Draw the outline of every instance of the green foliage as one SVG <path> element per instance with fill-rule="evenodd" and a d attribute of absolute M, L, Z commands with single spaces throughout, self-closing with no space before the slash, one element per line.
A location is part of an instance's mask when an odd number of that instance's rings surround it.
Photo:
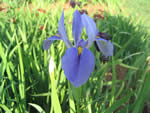
<path fill-rule="evenodd" d="M 141 24 L 142 22 L 141 26 L 142 26 L 149 30 L 150 33 L 150 23 L 149 18 L 150 20 L 150 14 L 148 13 L 150 9 L 149 5 L 150 7 L 150 1 L 148 0 L 127 0 L 124 2 L 122 2 L 122 6 L 126 7 L 126 11 L 127 10 L 129 14 L 133 15 L 138 19 L 136 20 L 140 20 L 142 21 Z"/>
<path fill-rule="evenodd" d="M 144 107 L 144 102 L 149 103 L 148 99 L 150 99 L 149 92 L 150 92 L 149 85 L 150 78 L 147 70 L 148 66 L 146 59 L 149 55 L 150 40 L 148 39 L 149 35 L 144 28 L 139 25 L 133 17 L 127 18 L 124 14 L 120 13 L 116 15 L 110 14 L 108 13 L 104 15 L 104 20 L 97 21 L 97 26 L 100 32 L 106 32 L 112 36 L 112 42 L 114 45 L 114 55 L 109 62 L 104 64 L 99 58 L 100 54 L 93 45 L 90 49 L 95 55 L 96 65 L 94 71 L 87 82 L 82 86 L 78 88 L 74 88 L 67 80 L 61 67 L 61 59 L 65 52 L 66 48 L 62 41 L 58 41 L 54 42 L 50 49 L 47 51 L 42 50 L 42 44 L 45 39 L 57 33 L 58 22 L 63 8 L 54 8 L 53 10 L 49 10 L 44 13 L 37 11 L 38 7 L 42 7 L 42 5 L 34 2 L 37 6 L 31 11 L 28 3 L 20 3 L 13 1 L 9 4 L 13 7 L 8 10 L 8 13 L 0 12 L 0 112 L 30 113 L 34 112 L 47 113 L 62 113 L 92 113 L 109 113 L 113 112 L 124 113 L 128 112 L 141 113 Z M 68 37 L 72 42 L 71 24 L 67 24 L 72 20 L 73 9 L 68 12 L 65 12 L 65 25 Z M 49 61 L 50 57 L 53 57 L 55 64 L 55 72 L 50 77 L 48 69 Z M 119 65 L 129 70 L 124 74 L 124 78 L 118 80 L 117 65 Z M 106 78 L 106 73 L 110 72 L 111 69 L 111 74 L 112 80 L 108 81 Z M 81 37 L 87 38 L 85 32 L 83 32 Z M 51 1 L 43 2 L 43 7 L 49 2 Z M 115 5 L 115 1 L 109 3 Z M 105 4 L 109 2 L 105 0 Z"/>

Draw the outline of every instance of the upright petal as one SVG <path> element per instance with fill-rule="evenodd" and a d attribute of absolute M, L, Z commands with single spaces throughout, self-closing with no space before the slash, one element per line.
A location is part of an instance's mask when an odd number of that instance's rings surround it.
<path fill-rule="evenodd" d="M 60 19 L 59 22 L 58 32 L 60 36 L 64 41 L 67 47 L 70 48 L 72 47 L 72 45 L 70 41 L 68 40 L 65 29 L 64 22 L 64 11 L 63 11 Z"/>
<path fill-rule="evenodd" d="M 53 36 L 49 38 L 45 40 L 44 39 L 43 45 L 43 49 L 48 50 L 46 49 L 50 49 L 49 48 L 54 41 L 57 40 L 61 40 L 61 38 L 57 36 Z"/>
<path fill-rule="evenodd" d="M 85 83 L 87 81 L 93 70 L 95 65 L 94 56 L 87 48 L 83 48 L 81 55 L 79 57 L 78 50 L 77 48 L 69 48 L 66 52 L 62 59 L 62 68 L 64 71 L 64 73 L 69 81 L 76 87 L 78 87 Z"/>
<path fill-rule="evenodd" d="M 112 56 L 113 54 L 113 44 L 111 42 L 101 38 L 96 38 L 96 42 L 98 47 L 103 54 L 107 57 L 108 56 Z"/>
<path fill-rule="evenodd" d="M 83 26 L 81 16 L 78 10 L 77 9 L 74 13 L 73 20 L 72 30 L 75 43 L 77 45 L 78 42 L 80 38 L 82 32 Z"/>
<path fill-rule="evenodd" d="M 79 43 L 75 46 L 77 47 L 81 47 L 85 48 L 87 44 L 87 41 L 86 41 L 82 39 L 81 39 L 77 42 Z"/>
<path fill-rule="evenodd" d="M 84 13 L 82 16 L 82 22 L 86 30 L 86 32 L 88 36 L 88 43 L 87 47 L 89 48 L 90 46 L 96 38 L 96 37 L 98 30 L 97 30 L 95 22 L 91 19 L 93 18 L 91 18 L 87 15 Z"/>

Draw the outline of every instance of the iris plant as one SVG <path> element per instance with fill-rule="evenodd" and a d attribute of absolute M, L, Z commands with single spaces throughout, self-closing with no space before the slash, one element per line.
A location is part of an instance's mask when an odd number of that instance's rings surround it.
<path fill-rule="evenodd" d="M 71 42 L 68 39 L 65 31 L 64 20 L 64 10 L 62 13 L 61 17 L 59 21 L 58 34 L 57 36 L 53 36 L 47 39 L 43 42 L 43 48 L 47 50 L 50 47 L 54 40 L 63 40 L 68 48 L 65 53 L 61 60 L 62 66 L 63 71 L 64 69 L 64 73 L 68 80 L 76 87 L 78 87 L 85 83 L 87 81 L 93 70 L 95 65 L 95 61 L 94 56 L 90 50 L 88 49 L 95 40 L 97 44 L 102 53 L 106 56 L 112 56 L 113 52 L 113 44 L 109 41 L 106 40 L 99 37 L 97 37 L 98 30 L 97 30 L 95 22 L 87 15 L 85 13 L 81 15 L 77 9 L 74 13 L 72 27 L 72 31 L 74 39 L 75 46 L 73 46 Z M 81 34 L 83 29 L 83 27 L 85 27 L 88 38 L 87 40 L 80 39 Z"/>

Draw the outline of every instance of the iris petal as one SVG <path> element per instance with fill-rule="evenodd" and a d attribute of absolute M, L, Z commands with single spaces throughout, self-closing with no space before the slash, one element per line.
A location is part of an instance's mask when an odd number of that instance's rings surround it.
<path fill-rule="evenodd" d="M 77 48 L 69 48 L 66 52 L 62 59 L 62 69 L 63 69 L 65 74 L 67 78 L 75 87 L 79 87 L 80 86 L 86 82 L 91 74 L 94 68 L 95 62 L 94 60 L 94 56 L 87 48 L 83 48 L 81 55 L 79 57 L 78 50 Z"/>
<path fill-rule="evenodd" d="M 95 22 L 92 20 L 93 19 L 88 16 L 89 15 L 83 14 L 82 17 L 82 22 L 86 30 L 86 32 L 88 36 L 88 43 L 87 47 L 89 48 L 91 44 L 92 44 L 96 37 L 98 30 L 97 30 Z"/>
<path fill-rule="evenodd" d="M 96 42 L 98 46 L 98 47 L 101 51 L 106 57 L 108 56 L 112 56 L 113 54 L 113 44 L 111 42 L 101 38 L 96 38 Z"/>
<path fill-rule="evenodd" d="M 88 42 L 82 39 L 81 38 L 78 42 L 77 46 L 75 47 L 84 47 L 82 48 L 86 47 L 87 43 Z"/>
<path fill-rule="evenodd" d="M 70 48 L 72 47 L 72 45 L 70 41 L 68 39 L 65 31 L 64 20 L 64 11 L 63 11 L 60 19 L 59 22 L 58 32 L 60 36 L 64 41 L 67 47 Z"/>
<path fill-rule="evenodd" d="M 80 38 L 82 32 L 83 26 L 81 16 L 78 10 L 77 9 L 74 13 L 73 20 L 72 30 L 75 43 L 77 45 L 78 42 Z"/>
<path fill-rule="evenodd" d="M 57 36 L 53 36 L 49 38 L 48 37 L 45 41 L 44 39 L 43 45 L 43 49 L 48 50 L 46 49 L 50 49 L 49 48 L 54 41 L 57 40 L 61 40 L 61 38 Z"/>

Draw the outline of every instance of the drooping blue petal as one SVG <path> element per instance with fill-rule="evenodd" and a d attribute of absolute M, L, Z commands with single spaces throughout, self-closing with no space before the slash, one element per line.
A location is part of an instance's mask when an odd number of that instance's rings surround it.
<path fill-rule="evenodd" d="M 87 47 L 89 48 L 90 46 L 96 38 L 96 37 L 98 30 L 97 30 L 95 22 L 91 19 L 93 18 L 91 18 L 87 15 L 84 13 L 82 16 L 82 22 L 86 30 L 86 32 L 88 36 L 88 43 Z"/>
<path fill-rule="evenodd" d="M 98 47 L 103 54 L 107 57 L 108 56 L 112 56 L 113 54 L 113 44 L 111 42 L 101 38 L 96 38 L 96 42 L 98 46 Z"/>
<path fill-rule="evenodd" d="M 63 40 L 68 48 L 69 48 L 73 47 L 71 43 L 68 39 L 66 33 L 64 23 L 64 11 L 63 11 L 60 19 L 59 22 L 58 32 L 60 36 Z"/>
<path fill-rule="evenodd" d="M 62 68 L 64 71 L 64 73 L 69 81 L 76 87 L 78 87 L 85 83 L 88 79 L 92 72 L 94 68 L 95 63 L 94 59 L 94 55 L 86 48 L 83 48 L 81 55 L 79 57 L 78 50 L 77 48 L 70 48 L 66 51 L 65 55 L 62 58 Z"/>
<path fill-rule="evenodd" d="M 50 49 L 49 48 L 54 41 L 57 40 L 61 40 L 61 38 L 57 36 L 53 36 L 49 38 L 48 37 L 45 41 L 44 39 L 43 45 L 43 49 L 48 50 L 46 49 Z"/>
<path fill-rule="evenodd" d="M 78 42 L 80 38 L 82 32 L 83 26 L 81 16 L 78 10 L 77 9 L 74 13 L 73 19 L 72 30 L 75 43 L 77 45 Z"/>

